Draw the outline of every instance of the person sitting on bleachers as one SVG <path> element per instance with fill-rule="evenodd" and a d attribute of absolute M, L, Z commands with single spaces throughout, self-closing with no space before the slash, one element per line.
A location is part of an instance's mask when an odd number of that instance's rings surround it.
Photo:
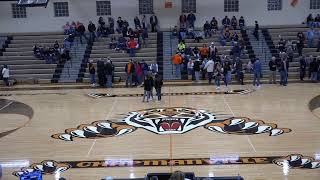
<path fill-rule="evenodd" d="M 217 30 L 218 32 L 218 21 L 214 18 L 216 17 L 213 17 L 210 23 L 211 27 L 211 29 L 213 32 L 214 34 Z"/>
<path fill-rule="evenodd" d="M 58 41 L 55 41 L 54 45 L 53 46 L 56 51 L 59 47 L 59 45 Z"/>
<path fill-rule="evenodd" d="M 231 39 L 232 43 L 232 45 L 233 45 L 239 41 L 239 37 L 237 33 L 238 32 L 233 32 L 233 33 L 230 39 Z"/>
<path fill-rule="evenodd" d="M 194 39 L 197 43 L 201 42 L 199 41 L 204 39 L 204 33 L 201 31 L 196 31 L 194 34 Z"/>
<path fill-rule="evenodd" d="M 140 19 L 136 16 L 134 19 L 135 28 L 137 29 L 138 27 L 141 28 L 141 24 Z"/>
<path fill-rule="evenodd" d="M 239 26 L 241 30 L 244 29 L 245 25 L 245 21 L 242 15 L 239 20 Z"/>
<path fill-rule="evenodd" d="M 233 57 L 233 60 L 237 59 L 235 58 L 240 58 L 241 51 L 240 47 L 236 41 L 234 44 L 234 45 L 231 50 L 230 55 L 234 56 Z"/>
<path fill-rule="evenodd" d="M 179 27 L 175 26 L 174 27 L 172 30 L 172 35 L 176 37 L 177 35 L 178 37 L 178 28 Z"/>
<path fill-rule="evenodd" d="M 134 38 L 135 36 L 135 34 L 133 30 L 131 29 L 133 28 L 129 28 L 126 34 L 127 35 L 123 37 L 125 37 Z"/>
<path fill-rule="evenodd" d="M 131 37 L 127 44 L 127 45 L 129 49 L 129 53 L 130 57 L 135 57 L 135 52 L 137 48 L 138 50 L 139 44 L 133 39 L 135 38 Z"/>
<path fill-rule="evenodd" d="M 317 15 L 314 20 L 314 24 L 316 24 L 313 26 L 317 27 L 320 27 L 320 14 L 317 14 Z"/>
<path fill-rule="evenodd" d="M 226 17 L 222 20 L 222 26 L 223 24 L 224 28 L 230 27 L 231 23 L 230 18 L 229 20 L 228 16 L 224 16 Z"/>
<path fill-rule="evenodd" d="M 211 44 L 209 47 L 209 58 L 213 60 L 214 62 L 216 59 L 216 55 L 217 57 L 218 50 L 212 41 Z"/>
<path fill-rule="evenodd" d="M 211 34 L 211 26 L 208 21 L 206 21 L 203 27 L 203 31 L 204 31 L 205 38 L 213 36 Z"/>
<path fill-rule="evenodd" d="M 66 35 L 70 33 L 70 31 L 69 33 L 70 29 L 70 25 L 69 22 L 65 22 L 67 23 L 65 25 L 64 24 L 62 28 L 63 28 L 65 36 Z"/>
<path fill-rule="evenodd" d="M 77 27 L 76 30 L 77 34 L 80 38 L 80 43 L 83 44 L 82 36 L 83 37 L 88 41 L 88 39 L 85 34 L 86 29 L 85 28 L 83 24 L 78 21 L 77 23 Z"/>
<path fill-rule="evenodd" d="M 313 46 L 313 41 L 315 36 L 315 32 L 313 28 L 311 27 L 307 32 L 307 46 L 308 48 L 312 48 Z"/>
<path fill-rule="evenodd" d="M 306 22 L 308 27 L 314 27 L 314 19 L 312 15 L 313 14 L 309 14 L 307 18 L 306 17 Z"/>
<path fill-rule="evenodd" d="M 193 28 L 189 27 L 189 29 L 188 27 L 186 32 L 187 38 L 194 39 L 195 37 L 195 33 Z"/>
<path fill-rule="evenodd" d="M 34 45 L 33 50 L 34 56 L 39 59 L 43 59 L 43 55 L 41 54 L 40 47 L 37 46 L 39 45 Z"/>
<path fill-rule="evenodd" d="M 70 55 L 70 51 L 67 49 L 63 47 L 61 47 L 60 49 L 59 47 L 59 52 L 60 56 L 59 59 L 59 63 L 63 63 L 61 64 L 65 63 L 65 62 L 70 60 L 71 59 Z"/>
<path fill-rule="evenodd" d="M 177 48 L 178 52 L 183 53 L 184 53 L 186 46 L 184 40 L 181 40 L 178 44 Z"/>
<path fill-rule="evenodd" d="M 186 28 L 180 28 L 179 31 L 179 38 L 178 36 L 179 41 L 184 40 L 186 38 L 186 34 L 187 32 Z"/>
<path fill-rule="evenodd" d="M 285 50 L 288 56 L 289 63 L 290 62 L 294 61 L 293 60 L 293 55 L 294 51 L 293 46 L 291 41 L 287 41 L 286 45 L 285 46 Z"/>
<path fill-rule="evenodd" d="M 225 46 L 226 44 L 226 42 L 230 41 L 231 33 L 229 29 L 230 28 L 225 28 L 221 34 L 220 41 L 221 45 Z"/>
<path fill-rule="evenodd" d="M 118 41 L 116 46 L 116 50 L 118 53 L 121 49 L 124 53 L 124 50 L 126 50 L 126 41 L 127 41 L 124 37 L 120 36 L 118 39 Z"/>
<path fill-rule="evenodd" d="M 237 20 L 235 16 L 233 16 L 231 20 L 231 26 L 233 29 L 234 30 L 238 29 L 237 28 Z"/>

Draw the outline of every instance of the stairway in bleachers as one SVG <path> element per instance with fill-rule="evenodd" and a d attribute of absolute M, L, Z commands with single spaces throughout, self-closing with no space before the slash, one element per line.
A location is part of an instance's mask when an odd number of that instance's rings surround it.
<path fill-rule="evenodd" d="M 163 78 L 166 80 L 174 80 L 181 79 L 181 77 L 178 77 L 178 79 L 175 75 L 175 70 L 173 66 L 171 58 L 176 52 L 178 43 L 178 39 L 177 37 L 173 37 L 171 32 L 163 32 Z"/>
<path fill-rule="evenodd" d="M 253 50 L 256 57 L 257 58 L 259 58 L 262 64 L 262 71 L 263 75 L 264 75 L 268 74 L 269 70 L 268 64 L 270 60 L 272 57 L 272 55 L 270 51 L 263 35 L 261 31 L 259 31 L 259 41 L 256 40 L 252 33 L 254 31 L 250 30 L 247 30 L 247 33 Z"/>
<path fill-rule="evenodd" d="M 82 60 L 83 60 L 87 45 L 87 44 L 84 39 L 84 44 L 81 44 L 79 41 L 79 37 L 76 37 L 75 39 L 76 43 L 74 45 L 71 49 L 70 54 L 71 60 L 66 62 L 62 71 L 60 78 L 58 82 L 61 83 L 76 83 L 78 78 L 79 70 L 81 68 Z"/>

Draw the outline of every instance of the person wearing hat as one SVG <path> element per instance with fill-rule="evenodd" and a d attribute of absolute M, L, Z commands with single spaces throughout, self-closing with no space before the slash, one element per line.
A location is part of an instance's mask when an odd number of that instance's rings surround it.
<path fill-rule="evenodd" d="M 276 84 L 276 74 L 277 64 L 275 60 L 277 59 L 273 56 L 269 62 L 269 71 L 270 69 L 269 83 L 271 84 L 273 84 L 271 83 Z"/>

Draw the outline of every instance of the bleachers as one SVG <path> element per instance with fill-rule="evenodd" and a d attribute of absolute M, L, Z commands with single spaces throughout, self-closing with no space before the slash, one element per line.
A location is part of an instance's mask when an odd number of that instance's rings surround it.
<path fill-rule="evenodd" d="M 277 27 L 269 27 L 268 30 L 270 37 L 273 42 L 275 46 L 277 46 L 280 40 L 281 37 L 285 40 L 290 40 L 294 42 L 298 40 L 297 35 L 298 32 L 303 32 L 306 37 L 306 33 L 309 28 L 307 27 L 303 27 L 300 25 L 296 25 L 298 26 L 291 26 L 279 28 Z M 289 78 L 299 79 L 299 57 L 297 51 L 294 52 L 294 57 L 292 62 L 290 62 L 289 69 Z M 318 41 L 316 38 L 313 42 L 313 48 L 307 48 L 307 43 L 303 49 L 303 55 L 310 56 L 308 55 L 316 56 L 320 56 L 320 52 L 316 52 L 317 48 L 316 48 Z M 277 50 L 276 47 L 270 50 L 275 52 Z"/>
<path fill-rule="evenodd" d="M 100 38 L 93 44 L 92 48 L 90 58 L 96 64 L 97 60 L 101 58 L 105 58 L 110 57 L 115 67 L 115 71 L 114 73 L 115 77 L 115 81 L 124 80 L 126 75 L 125 72 L 125 66 L 128 62 L 130 58 L 128 53 L 120 51 L 121 52 L 117 52 L 113 49 L 109 49 L 109 46 L 110 38 Z M 136 57 L 135 57 L 131 59 L 139 61 L 145 60 L 150 66 L 151 63 L 155 63 L 157 58 L 157 33 L 149 33 L 148 35 L 147 44 L 148 42 L 147 47 L 143 47 L 140 49 L 136 51 Z M 84 75 L 83 82 L 88 82 L 90 81 L 88 67 L 87 67 Z M 122 35 L 117 34 L 111 35 L 117 38 Z"/>
<path fill-rule="evenodd" d="M 50 83 L 53 78 L 57 64 L 46 64 L 45 60 L 41 60 L 34 57 L 33 52 L 33 46 L 36 44 L 48 47 L 52 47 L 56 40 L 57 40 L 60 46 L 62 46 L 64 37 L 66 36 L 61 33 L 57 32 L 58 33 L 32 33 L 20 34 L 12 35 L 12 39 L 3 53 L 3 56 L 0 56 L 0 64 L 1 66 L 5 64 L 9 66 L 10 69 L 11 79 L 15 79 L 19 82 L 23 83 L 25 82 L 46 83 Z"/>

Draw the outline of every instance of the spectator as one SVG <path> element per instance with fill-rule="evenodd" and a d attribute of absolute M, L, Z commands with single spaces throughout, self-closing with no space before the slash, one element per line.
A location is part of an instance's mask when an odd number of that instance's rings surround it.
<path fill-rule="evenodd" d="M 206 44 L 203 44 L 203 46 L 200 50 L 200 56 L 202 60 L 206 58 L 208 58 L 209 54 L 209 49 Z"/>
<path fill-rule="evenodd" d="M 302 56 L 302 52 L 304 45 L 304 41 L 303 37 L 300 36 L 297 43 L 297 47 L 298 55 L 301 56 Z"/>
<path fill-rule="evenodd" d="M 135 57 L 135 52 L 138 47 L 138 43 L 135 41 L 133 37 L 131 37 L 129 43 L 128 41 L 128 45 L 130 56 L 131 57 Z"/>
<path fill-rule="evenodd" d="M 216 17 L 213 17 L 210 23 L 212 30 L 215 34 L 216 31 L 218 31 L 218 21 L 214 18 Z"/>
<path fill-rule="evenodd" d="M 188 28 L 193 28 L 194 30 L 194 25 L 196 20 L 196 16 L 194 15 L 192 11 L 191 11 L 189 15 L 188 13 L 187 20 L 188 24 Z"/>
<path fill-rule="evenodd" d="M 237 20 L 235 16 L 233 16 L 231 20 L 231 25 L 234 31 L 235 30 L 237 29 Z"/>
<path fill-rule="evenodd" d="M 153 63 L 150 65 L 150 69 L 153 76 L 154 75 L 155 76 L 158 72 L 158 64 L 157 63 Z"/>
<path fill-rule="evenodd" d="M 114 34 L 115 33 L 114 28 L 115 23 L 113 18 L 111 17 L 108 18 L 109 28 L 110 34 Z"/>
<path fill-rule="evenodd" d="M 172 35 L 174 36 L 178 36 L 178 30 L 177 26 L 174 26 L 173 30 L 172 31 Z"/>
<path fill-rule="evenodd" d="M 141 28 L 141 23 L 138 17 L 136 16 L 134 19 L 135 28 L 137 29 L 138 27 Z"/>
<path fill-rule="evenodd" d="M 156 27 L 158 24 L 158 20 L 157 16 L 153 13 L 151 17 L 150 18 L 151 32 L 157 32 L 157 28 Z"/>
<path fill-rule="evenodd" d="M 89 21 L 88 29 L 89 33 L 89 40 L 90 42 L 94 42 L 95 40 L 95 36 L 96 28 L 95 24 L 92 23 L 92 21 Z"/>
<path fill-rule="evenodd" d="M 189 79 L 193 80 L 194 78 L 194 73 L 193 69 L 194 65 L 194 61 L 193 60 L 189 60 L 187 64 L 188 75 L 188 79 Z"/>
<path fill-rule="evenodd" d="M 203 27 L 203 31 L 204 31 L 205 38 L 210 37 L 211 37 L 211 26 L 208 21 L 206 21 Z"/>
<path fill-rule="evenodd" d="M 172 58 L 173 65 L 175 66 L 175 73 L 177 78 L 179 78 L 181 75 L 181 65 L 183 61 L 183 59 L 180 52 L 177 52 L 176 55 L 175 54 Z"/>
<path fill-rule="evenodd" d="M 281 61 L 279 69 L 280 73 L 280 85 L 287 86 L 288 80 L 287 82 L 288 75 L 289 63 L 284 57 Z"/>
<path fill-rule="evenodd" d="M 204 33 L 201 31 L 197 31 L 195 32 L 194 33 L 194 38 L 197 43 L 201 42 L 199 41 L 202 40 L 204 39 Z"/>
<path fill-rule="evenodd" d="M 318 53 L 320 50 L 320 33 L 319 31 L 318 37 L 317 50 Z M 319 21 L 319 23 L 320 23 L 320 22 Z"/>
<path fill-rule="evenodd" d="M 55 50 L 58 50 L 59 49 L 59 45 L 58 41 L 55 41 L 54 45 L 53 46 Z"/>
<path fill-rule="evenodd" d="M 222 72 L 222 67 L 220 62 L 218 61 L 217 61 L 214 66 L 215 66 L 214 69 L 214 77 L 215 81 L 216 89 L 220 89 L 220 83 Z"/>
<path fill-rule="evenodd" d="M 245 26 L 245 21 L 242 15 L 239 20 L 239 26 L 241 30 L 243 30 Z"/>
<path fill-rule="evenodd" d="M 141 33 L 142 40 L 142 44 L 145 49 L 148 45 L 148 37 L 149 37 L 147 28 L 146 28 L 142 30 L 142 35 Z"/>
<path fill-rule="evenodd" d="M 145 60 L 142 60 L 142 61 L 141 65 L 144 77 L 146 80 L 146 78 L 149 73 L 149 67 L 147 63 L 146 64 Z"/>
<path fill-rule="evenodd" d="M 121 17 L 118 17 L 117 24 L 117 29 L 116 29 L 119 34 L 121 34 L 123 31 L 123 26 L 124 22 Z"/>
<path fill-rule="evenodd" d="M 179 18 L 180 26 L 180 28 L 187 28 L 187 16 L 185 14 L 181 14 Z"/>
<path fill-rule="evenodd" d="M 315 33 L 313 28 L 310 28 L 307 32 L 307 46 L 308 48 L 312 48 L 313 46 L 313 40 L 315 36 Z"/>
<path fill-rule="evenodd" d="M 314 57 L 311 63 L 310 64 L 309 70 L 311 74 L 311 77 L 310 78 L 312 82 L 316 83 L 317 81 L 317 74 L 319 69 L 317 61 L 315 57 Z"/>
<path fill-rule="evenodd" d="M 269 83 L 271 84 L 273 84 L 271 83 L 276 84 L 276 70 L 277 64 L 275 60 L 277 59 L 273 56 L 269 62 L 269 71 L 270 69 Z"/>
<path fill-rule="evenodd" d="M 158 98 L 158 101 L 161 101 L 161 89 L 163 85 L 163 81 L 160 75 L 157 74 L 155 77 L 155 79 L 154 86 L 156 90 L 156 94 Z"/>
<path fill-rule="evenodd" d="M 193 55 L 196 59 L 199 58 L 200 58 L 200 52 L 197 46 L 194 48 L 193 48 L 192 52 L 193 50 Z"/>
<path fill-rule="evenodd" d="M 235 32 L 234 31 L 231 37 L 232 45 L 236 45 L 234 44 L 237 43 L 239 41 L 239 37 L 237 33 Z"/>
<path fill-rule="evenodd" d="M 90 60 L 89 63 L 89 67 L 90 79 L 90 83 L 93 88 L 96 84 L 96 80 L 95 78 L 96 74 L 95 76 L 96 70 L 94 66 L 93 61 L 94 60 Z"/>
<path fill-rule="evenodd" d="M 303 55 L 301 58 L 300 56 L 300 64 L 299 62 L 300 66 L 299 65 L 300 73 L 300 80 L 303 81 L 304 81 L 304 79 L 306 71 L 307 65 L 306 59 Z"/>
<path fill-rule="evenodd" d="M 147 16 L 143 15 L 142 19 L 141 23 L 142 21 L 142 27 L 143 29 L 147 29 L 146 21 L 147 23 L 146 18 L 146 17 Z"/>
<path fill-rule="evenodd" d="M 65 26 L 64 24 L 62 28 L 63 28 L 64 32 L 65 36 L 66 35 L 70 33 L 70 27 L 71 29 L 69 22 L 66 22 Z"/>
<path fill-rule="evenodd" d="M 83 24 L 79 22 L 78 21 L 78 26 L 76 30 L 78 34 L 79 38 L 80 36 L 80 40 L 81 44 L 83 44 L 82 37 L 83 37 L 87 40 L 88 40 L 86 36 L 85 35 L 85 28 Z"/>
<path fill-rule="evenodd" d="M 239 43 L 235 43 L 231 50 L 231 53 L 233 57 L 233 60 L 237 59 L 235 58 L 240 58 L 240 56 L 241 50 L 239 45 L 237 44 Z"/>
<path fill-rule="evenodd" d="M 117 48 L 117 44 L 116 40 L 114 36 L 111 36 L 110 39 L 109 45 L 109 49 L 116 49 Z"/>
<path fill-rule="evenodd" d="M 234 66 L 238 82 L 242 85 L 244 84 L 243 81 L 243 71 L 242 73 L 243 69 L 243 64 L 241 59 L 240 58 L 236 58 L 236 60 Z"/>
<path fill-rule="evenodd" d="M 114 71 L 114 67 L 113 64 L 112 64 L 110 59 L 109 58 L 105 64 L 105 69 L 106 83 L 106 87 L 108 88 L 112 88 L 112 76 Z"/>
<path fill-rule="evenodd" d="M 148 74 L 146 79 L 144 81 L 144 94 L 142 102 L 145 102 L 145 98 L 148 103 L 151 98 L 151 93 L 153 85 L 153 80 L 152 76 Z"/>
<path fill-rule="evenodd" d="M 230 27 L 231 23 L 230 18 L 229 20 L 228 16 L 224 16 L 226 17 L 222 20 L 222 26 L 223 24 L 224 28 Z"/>
<path fill-rule="evenodd" d="M 217 57 L 218 50 L 212 41 L 211 44 L 209 47 L 209 58 L 213 60 L 214 62 L 216 59 L 216 55 Z"/>
<path fill-rule="evenodd" d="M 98 22 L 98 23 L 100 26 L 104 26 L 105 25 L 105 21 L 104 21 L 103 17 L 99 17 Z"/>
<path fill-rule="evenodd" d="M 127 88 L 129 83 L 131 88 L 132 86 L 132 78 L 135 71 L 134 66 L 132 59 L 130 59 L 128 63 L 127 63 L 125 67 L 126 77 L 126 86 Z"/>
<path fill-rule="evenodd" d="M 255 28 L 253 34 L 257 41 L 259 41 L 259 26 L 258 21 L 255 21 Z"/>
<path fill-rule="evenodd" d="M 284 39 L 282 38 L 281 37 L 279 43 L 278 41 L 278 46 L 279 52 L 285 52 L 285 45 L 286 43 Z"/>
<path fill-rule="evenodd" d="M 102 87 L 104 87 L 106 83 L 105 74 L 104 63 L 101 58 L 97 61 L 97 70 L 99 86 Z"/>
<path fill-rule="evenodd" d="M 198 82 L 199 82 L 200 74 L 201 66 L 200 68 L 201 64 L 201 63 L 199 59 L 196 59 L 196 61 L 194 61 L 193 72 L 194 70 L 195 77 L 195 81 Z"/>
<path fill-rule="evenodd" d="M 177 50 L 178 48 L 178 52 L 183 53 L 184 53 L 186 46 L 184 41 L 183 40 L 179 42 L 178 46 Z"/>
<path fill-rule="evenodd" d="M 214 61 L 212 59 L 208 59 L 210 60 L 205 64 L 204 69 L 206 70 L 208 78 L 208 83 L 211 84 L 212 79 L 214 71 Z"/>
<path fill-rule="evenodd" d="M 311 28 L 314 27 L 314 19 L 312 15 L 313 14 L 309 14 L 306 20 L 307 24 L 307 26 Z"/>
<path fill-rule="evenodd" d="M 225 61 L 223 66 L 223 70 L 224 82 L 227 89 L 228 87 L 228 85 L 231 81 L 231 72 L 232 68 L 231 67 L 231 63 L 229 61 Z"/>
<path fill-rule="evenodd" d="M 139 62 L 135 62 L 134 64 L 135 68 L 136 84 L 135 85 L 137 86 L 142 84 L 143 78 L 143 71 L 142 66 Z"/>
<path fill-rule="evenodd" d="M 7 86 L 11 85 L 10 84 L 9 82 L 10 72 L 9 67 L 6 65 L 4 65 L 2 71 L 2 75 L 4 84 Z"/>
<path fill-rule="evenodd" d="M 260 80 L 262 72 L 262 66 L 259 58 L 257 58 L 253 64 L 253 71 L 254 75 L 253 86 L 257 86 L 256 87 L 260 88 Z"/>

